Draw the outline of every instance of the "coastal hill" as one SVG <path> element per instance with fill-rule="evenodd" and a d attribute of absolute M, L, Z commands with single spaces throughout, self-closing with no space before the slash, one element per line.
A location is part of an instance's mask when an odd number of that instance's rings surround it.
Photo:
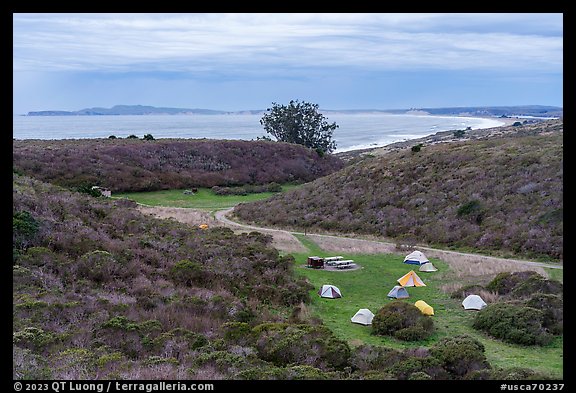
<path fill-rule="evenodd" d="M 485 106 L 463 107 L 435 108 L 379 109 L 332 110 L 322 110 L 326 113 L 360 113 L 369 112 L 373 113 L 410 114 L 464 116 L 513 117 L 520 116 L 549 117 L 563 117 L 563 108 L 554 106 L 532 105 L 523 106 Z M 103 108 L 99 107 L 87 108 L 75 111 L 49 110 L 28 112 L 27 116 L 86 116 L 109 115 L 211 115 L 234 114 L 257 114 L 264 113 L 266 109 L 235 111 L 227 111 L 207 109 L 199 109 L 177 108 L 136 105 L 117 105 L 110 108 Z"/>
<path fill-rule="evenodd" d="M 97 185 L 108 188 L 113 192 L 130 191 L 150 191 L 166 189 L 179 189 L 193 187 L 204 187 L 297 182 L 308 182 L 341 169 L 344 165 L 343 161 L 332 155 L 319 156 L 314 150 L 298 145 L 280 142 L 194 139 L 168 139 L 150 140 L 117 138 L 113 139 L 44 140 L 13 140 L 13 171 L 51 183 L 70 188 Z"/>
<path fill-rule="evenodd" d="M 369 154 L 359 157 L 344 169 L 293 190 L 263 201 L 238 205 L 233 212 L 237 218 L 247 223 L 299 230 L 382 236 L 403 242 L 416 241 L 445 247 L 468 248 L 504 256 L 514 255 L 535 258 L 562 259 L 563 238 L 563 123 L 559 120 L 549 120 L 522 126 L 501 127 L 500 135 L 473 140 L 417 145 L 391 150 L 381 155 Z"/>

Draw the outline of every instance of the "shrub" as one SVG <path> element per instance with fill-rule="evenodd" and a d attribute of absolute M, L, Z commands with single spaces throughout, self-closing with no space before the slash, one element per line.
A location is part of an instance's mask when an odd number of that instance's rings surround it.
<path fill-rule="evenodd" d="M 138 139 L 138 137 L 136 135 L 132 134 L 128 136 L 127 139 Z"/>
<path fill-rule="evenodd" d="M 465 133 L 465 130 L 455 130 L 453 134 L 455 138 L 460 138 L 464 137 Z"/>
<path fill-rule="evenodd" d="M 40 226 L 37 220 L 27 211 L 13 211 L 13 244 L 18 249 L 25 249 L 31 244 L 39 230 Z"/>
<path fill-rule="evenodd" d="M 265 323 L 254 327 L 252 332 L 256 337 L 256 347 L 260 358 L 279 366 L 285 366 L 292 363 L 307 365 L 325 370 L 332 368 L 341 369 L 347 365 L 350 355 L 350 348 L 346 342 L 339 339 L 326 327 L 301 324 L 296 325 L 284 323 Z"/>
<path fill-rule="evenodd" d="M 492 370 L 489 375 L 491 380 L 544 380 L 555 379 L 548 375 L 526 368 L 514 367 L 512 368 L 501 368 Z"/>
<path fill-rule="evenodd" d="M 411 147 L 411 150 L 413 153 L 420 152 L 420 151 L 423 146 L 423 144 L 421 143 L 416 145 L 415 145 Z"/>
<path fill-rule="evenodd" d="M 437 359 L 429 356 L 427 357 L 418 357 L 410 356 L 389 367 L 387 371 L 394 374 L 398 379 L 403 380 L 410 379 L 411 376 L 416 373 L 424 373 L 433 379 L 436 379 L 431 376 L 440 377 L 442 380 L 445 373 L 442 371 L 441 362 Z M 414 378 L 422 377 L 422 374 L 416 374 Z"/>
<path fill-rule="evenodd" d="M 13 334 L 13 343 L 26 348 L 36 350 L 41 350 L 47 346 L 58 340 L 57 335 L 53 333 L 48 331 L 44 331 L 43 329 L 34 327 L 27 327 L 22 330 L 14 333 Z"/>
<path fill-rule="evenodd" d="M 191 286 L 202 282 L 205 276 L 202 266 L 200 263 L 186 259 L 184 259 L 176 263 L 170 270 L 170 276 L 175 283 L 179 283 L 187 286 Z"/>
<path fill-rule="evenodd" d="M 481 204 L 479 200 L 472 200 L 460 206 L 457 211 L 457 217 L 466 217 L 472 222 L 480 225 L 485 215 L 485 211 Z"/>
<path fill-rule="evenodd" d="M 507 342 L 524 345 L 544 345 L 550 342 L 552 336 L 544 326 L 544 314 L 541 310 L 516 304 L 504 303 L 494 303 L 486 307 L 477 313 L 473 323 L 474 328 L 485 332 L 492 336 L 503 340 Z"/>
<path fill-rule="evenodd" d="M 563 330 L 563 300 L 560 296 L 551 294 L 541 293 L 537 293 L 530 298 L 525 305 L 541 310 L 543 313 L 543 326 L 549 330 L 552 334 L 557 335 L 562 334 Z"/>
<path fill-rule="evenodd" d="M 561 295 L 563 292 L 563 284 L 556 280 L 550 280 L 543 277 L 539 275 L 532 275 L 527 279 L 519 283 L 515 287 L 511 292 L 509 296 L 517 298 L 529 296 L 535 293 L 540 293 L 557 295 Z"/>
<path fill-rule="evenodd" d="M 372 334 L 379 335 L 391 335 L 401 340 L 420 340 L 426 338 L 432 333 L 433 327 L 433 323 L 430 317 L 423 315 L 417 307 L 409 303 L 403 301 L 395 300 L 382 307 L 376 314 L 372 322 Z"/>
<path fill-rule="evenodd" d="M 350 360 L 350 364 L 353 370 L 358 370 L 362 372 L 367 372 L 371 370 L 384 370 L 392 366 L 406 357 L 398 350 L 386 347 L 375 346 L 364 344 L 355 348 L 352 352 Z"/>
<path fill-rule="evenodd" d="M 400 340 L 405 341 L 415 341 L 422 340 L 426 338 L 430 335 L 430 332 L 426 330 L 420 324 L 415 326 L 411 326 L 403 329 L 398 330 L 394 332 L 394 337 Z"/>
<path fill-rule="evenodd" d="M 443 367 L 451 374 L 457 377 L 463 377 L 468 373 L 477 370 L 491 368 L 484 353 L 486 348 L 477 340 L 471 337 L 463 335 L 453 337 L 443 339 L 431 347 L 430 354 L 441 362 Z"/>
<path fill-rule="evenodd" d="M 150 134 L 146 134 L 143 136 L 143 140 L 155 140 L 155 138 Z"/>
<path fill-rule="evenodd" d="M 91 280 L 97 283 L 103 283 L 108 282 L 116 278 L 124 277 L 128 273 L 125 266 L 118 262 L 109 252 L 100 250 L 95 250 L 82 255 L 78 260 L 76 267 L 78 276 L 84 278 Z"/>
<path fill-rule="evenodd" d="M 525 281 L 534 276 L 538 277 L 542 277 L 537 273 L 533 271 L 524 271 L 520 272 L 504 272 L 500 273 L 491 281 L 486 285 L 486 289 L 490 291 L 498 293 L 500 295 L 506 295 L 513 291 L 519 284 Z"/>

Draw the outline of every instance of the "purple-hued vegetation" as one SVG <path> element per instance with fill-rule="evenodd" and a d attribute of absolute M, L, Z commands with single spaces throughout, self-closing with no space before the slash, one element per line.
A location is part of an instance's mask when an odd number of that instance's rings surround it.
<path fill-rule="evenodd" d="M 563 255 L 563 130 L 561 122 L 541 125 L 527 135 L 520 132 L 516 136 L 424 146 L 418 153 L 407 149 L 365 159 L 295 190 L 261 201 L 237 206 L 234 211 L 237 217 L 243 221 L 272 226 L 346 233 L 368 234 L 408 241 L 472 250 L 480 250 L 508 256 L 513 255 L 560 260 Z"/>
<path fill-rule="evenodd" d="M 319 156 L 317 152 L 299 145 L 267 141 L 197 140 L 181 139 L 164 139 L 147 141 L 138 139 L 83 139 L 79 140 L 14 140 L 13 145 L 13 167 L 16 172 L 58 185 L 74 188 L 84 185 L 98 185 L 109 188 L 114 192 L 129 191 L 146 191 L 195 187 L 232 186 L 252 184 L 307 182 L 341 169 L 344 165 L 340 159 L 330 155 Z"/>
<path fill-rule="evenodd" d="M 13 379 L 72 380 L 106 379 L 110 380 L 319 379 L 497 379 L 516 374 L 518 370 L 491 370 L 485 359 L 483 347 L 472 339 L 441 340 L 429 348 L 408 348 L 403 350 L 367 345 L 351 348 L 317 319 L 309 316 L 306 305 L 314 288 L 293 273 L 294 261 L 291 256 L 281 256 L 269 245 L 271 238 L 256 232 L 236 236 L 230 229 L 215 227 L 205 231 L 170 220 L 160 220 L 141 214 L 129 200 L 112 200 L 69 191 L 16 173 L 13 182 Z M 528 369 L 521 369 L 526 378 L 547 378 Z"/>

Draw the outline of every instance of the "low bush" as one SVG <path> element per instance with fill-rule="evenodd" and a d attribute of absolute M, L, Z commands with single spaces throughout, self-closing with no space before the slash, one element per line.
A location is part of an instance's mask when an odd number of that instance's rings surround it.
<path fill-rule="evenodd" d="M 559 335 L 563 333 L 563 300 L 560 296 L 551 294 L 541 293 L 537 293 L 530 298 L 526 303 L 527 307 L 532 307 L 541 310 L 543 313 L 543 326 L 549 330 L 553 335 Z"/>
<path fill-rule="evenodd" d="M 511 291 L 510 296 L 516 298 L 521 298 L 529 296 L 533 294 L 538 293 L 557 295 L 562 295 L 563 291 L 563 284 L 556 280 L 547 279 L 539 275 L 533 275 L 521 282 Z"/>
<path fill-rule="evenodd" d="M 387 369 L 406 357 L 401 351 L 392 348 L 368 345 L 369 344 L 364 344 L 357 347 L 352 351 L 349 363 L 354 371 L 367 372 L 371 370 L 378 370 L 382 371 Z"/>
<path fill-rule="evenodd" d="M 477 370 L 467 374 L 464 379 L 469 380 L 544 380 L 555 379 L 548 375 L 526 368 L 519 368 L 515 367 L 513 368 L 501 368 Z"/>
<path fill-rule="evenodd" d="M 252 333 L 255 337 L 255 344 L 259 357 L 278 366 L 285 366 L 292 363 L 310 366 L 324 370 L 336 368 L 341 369 L 348 365 L 351 351 L 347 343 L 339 339 L 327 327 L 302 324 L 271 323 L 254 326 Z"/>
<path fill-rule="evenodd" d="M 489 305 L 477 313 L 473 323 L 474 328 L 485 332 L 492 336 L 514 344 L 529 345 L 543 345 L 547 344 L 551 341 L 552 336 L 544 326 L 544 312 L 535 308 L 523 306 L 524 305 L 501 302 Z"/>
<path fill-rule="evenodd" d="M 391 335 L 401 340 L 410 341 L 421 340 L 429 336 L 433 330 L 433 322 L 430 317 L 423 315 L 417 307 L 407 302 L 395 300 L 389 303 L 380 309 L 376 314 L 372 322 L 372 334 L 379 335 Z"/>
<path fill-rule="evenodd" d="M 520 272 L 504 272 L 500 273 L 486 285 L 486 289 L 491 291 L 496 292 L 500 295 L 506 295 L 512 291 L 519 284 L 524 281 L 533 276 L 541 276 L 537 273 L 533 271 L 524 271 Z"/>
<path fill-rule="evenodd" d="M 485 349 L 482 343 L 471 337 L 463 335 L 443 339 L 431 347 L 430 354 L 441 362 L 443 368 L 456 378 L 460 378 L 473 371 L 490 368 L 489 364 L 484 353 Z"/>
<path fill-rule="evenodd" d="M 32 243 L 39 230 L 40 226 L 39 222 L 27 211 L 13 211 L 13 241 L 15 249 L 25 249 Z"/>

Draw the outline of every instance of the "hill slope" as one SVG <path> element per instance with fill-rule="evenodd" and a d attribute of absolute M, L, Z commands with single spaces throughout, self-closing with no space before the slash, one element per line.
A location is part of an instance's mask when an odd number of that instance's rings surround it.
<path fill-rule="evenodd" d="M 13 166 L 15 171 L 41 180 L 68 187 L 77 187 L 83 185 L 98 185 L 109 188 L 113 191 L 146 191 L 195 187 L 229 186 L 233 185 L 296 182 L 308 182 L 342 168 L 343 164 L 338 158 L 328 155 L 321 157 L 314 151 L 298 145 L 266 141 L 245 141 L 166 139 L 147 141 L 136 139 L 82 139 L 78 140 L 19 140 L 13 142 Z"/>
<path fill-rule="evenodd" d="M 418 153 L 407 149 L 391 152 L 383 156 L 368 158 L 296 190 L 263 201 L 237 206 L 234 211 L 238 219 L 259 224 L 284 227 L 317 229 L 345 233 L 369 234 L 395 238 L 408 238 L 418 242 L 509 253 L 531 257 L 544 256 L 557 259 L 562 258 L 563 240 L 563 158 L 563 125 L 561 121 L 550 121 L 527 127 L 517 127 L 519 131 L 511 136 L 424 146 Z"/>

